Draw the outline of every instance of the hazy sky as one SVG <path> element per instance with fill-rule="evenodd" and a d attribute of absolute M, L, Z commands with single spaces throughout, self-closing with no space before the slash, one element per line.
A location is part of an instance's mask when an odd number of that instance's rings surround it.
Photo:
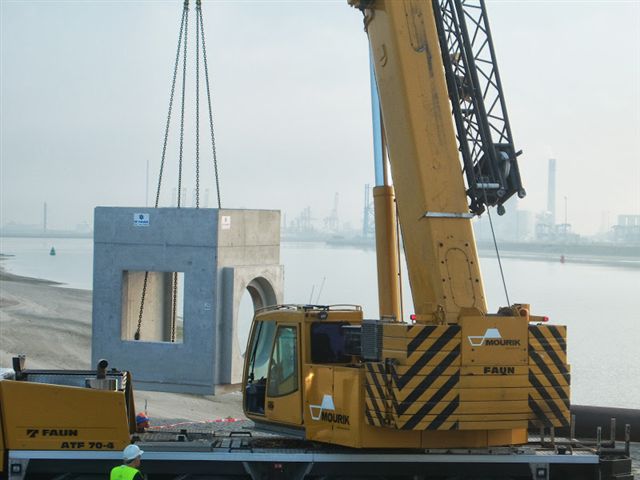
<path fill-rule="evenodd" d="M 95 205 L 144 206 L 146 162 L 151 166 L 151 199 L 158 171 L 182 1 L 1 1 L 1 222 L 41 223 L 43 201 L 49 204 L 49 225 L 53 228 L 73 227 L 83 221 L 91 222 Z M 218 2 L 205 0 L 203 7 L 213 94 L 216 138 L 222 185 L 222 207 L 281 208 L 290 220 L 309 204 L 318 219 L 330 214 L 335 192 L 339 192 L 341 221 L 361 222 L 364 183 L 373 183 L 368 56 L 368 48 L 360 14 L 345 2 Z M 593 233 L 602 226 L 603 212 L 608 212 L 611 223 L 619 213 L 640 214 L 640 1 L 614 2 L 503 1 L 487 3 L 516 146 L 524 151 L 520 163 L 524 183 L 529 194 L 519 207 L 535 211 L 545 209 L 547 160 L 551 155 L 558 160 L 557 190 L 559 211 L 567 195 L 569 219 L 579 233 Z M 177 175 L 178 109 L 174 115 L 162 205 L 169 206 Z M 193 185 L 193 113 L 187 112 L 185 180 L 190 205 Z M 201 188 L 213 188 L 210 147 L 203 127 Z M 189 70 L 187 97 L 193 99 L 193 69 Z"/>

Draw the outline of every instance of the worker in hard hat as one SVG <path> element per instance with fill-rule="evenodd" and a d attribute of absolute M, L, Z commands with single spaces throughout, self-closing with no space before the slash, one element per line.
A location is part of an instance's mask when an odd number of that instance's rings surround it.
<path fill-rule="evenodd" d="M 130 444 L 123 451 L 123 465 L 117 466 L 112 469 L 110 475 L 110 480 L 144 480 L 145 477 L 139 469 L 141 462 L 141 457 L 144 452 L 135 444 Z"/>

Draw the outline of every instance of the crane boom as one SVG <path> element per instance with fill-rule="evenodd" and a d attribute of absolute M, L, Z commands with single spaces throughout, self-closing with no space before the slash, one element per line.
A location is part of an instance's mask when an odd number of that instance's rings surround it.
<path fill-rule="evenodd" d="M 473 308 L 486 313 L 486 305 L 478 259 L 465 192 L 445 76 L 433 10 L 428 1 L 395 2 L 380 1 L 364 5 L 365 19 L 377 81 L 402 234 L 415 311 L 419 321 L 431 322 L 444 315 L 447 321 L 456 321 L 461 308 Z"/>

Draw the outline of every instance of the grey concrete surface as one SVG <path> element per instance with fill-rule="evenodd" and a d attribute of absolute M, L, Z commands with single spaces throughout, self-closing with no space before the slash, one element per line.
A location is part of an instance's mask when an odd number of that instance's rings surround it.
<path fill-rule="evenodd" d="M 215 385 L 239 382 L 243 360 L 237 336 L 238 310 L 242 295 L 248 290 L 255 308 L 282 302 L 283 272 L 280 262 L 280 212 L 274 211 L 217 209 L 96 207 L 94 223 L 94 261 L 92 359 L 94 365 L 99 358 L 108 358 L 111 366 L 132 371 L 136 388 L 160 391 L 205 394 L 215 394 Z M 167 327 L 171 308 L 168 275 L 154 274 L 148 283 L 144 304 L 140 341 L 132 338 L 137 326 L 142 294 L 142 277 L 145 272 L 183 272 L 184 278 L 182 321 L 182 342 L 171 342 Z"/>

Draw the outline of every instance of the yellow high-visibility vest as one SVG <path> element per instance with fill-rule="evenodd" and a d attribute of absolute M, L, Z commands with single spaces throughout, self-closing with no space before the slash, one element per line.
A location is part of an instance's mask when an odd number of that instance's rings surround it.
<path fill-rule="evenodd" d="M 111 471 L 110 476 L 110 480 L 133 480 L 136 474 L 140 473 L 138 469 L 131 467 L 127 465 L 119 465 L 121 466 L 114 467 Z"/>

